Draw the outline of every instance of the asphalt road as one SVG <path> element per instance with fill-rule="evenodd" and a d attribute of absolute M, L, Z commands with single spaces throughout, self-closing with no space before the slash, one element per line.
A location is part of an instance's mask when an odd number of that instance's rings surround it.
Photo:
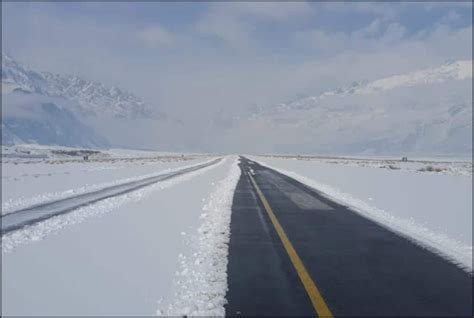
<path fill-rule="evenodd" d="M 242 158 L 241 164 L 242 174 L 234 196 L 229 247 L 228 286 L 226 314 L 231 315 L 378 316 L 431 316 L 472 317 L 472 276 L 441 257 L 340 205 L 327 199 L 314 190 L 282 174 Z"/>
<path fill-rule="evenodd" d="M 213 165 L 222 159 L 217 159 L 210 162 L 150 177 L 146 177 L 142 179 L 104 188 L 99 190 L 86 193 L 29 207 L 6 214 L 1 216 L 1 231 L 2 235 L 34 224 L 52 217 L 70 212 L 81 207 L 85 206 L 113 197 L 125 194 L 153 184 L 162 181 L 166 180 L 194 171 Z"/>

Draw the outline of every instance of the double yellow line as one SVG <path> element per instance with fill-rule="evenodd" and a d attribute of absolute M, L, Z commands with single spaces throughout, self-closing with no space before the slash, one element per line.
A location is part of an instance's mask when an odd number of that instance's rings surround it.
<path fill-rule="evenodd" d="M 252 176 L 249 172 L 248 174 L 251 181 L 265 209 L 268 214 L 273 225 L 292 263 L 295 268 L 300 279 L 303 284 L 306 291 L 318 316 L 321 317 L 333 317 L 333 316 L 322 296 L 297 253 L 287 236 L 283 228 L 280 224 L 268 202 Z"/>

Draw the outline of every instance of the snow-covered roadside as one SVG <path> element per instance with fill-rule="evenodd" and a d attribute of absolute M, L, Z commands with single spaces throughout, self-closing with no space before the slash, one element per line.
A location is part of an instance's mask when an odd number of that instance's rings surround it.
<path fill-rule="evenodd" d="M 143 195 L 140 199 L 129 201 L 101 217 L 94 217 L 49 236 L 38 242 L 19 246 L 9 253 L 3 254 L 2 265 L 2 315 L 69 315 L 148 316 L 156 314 L 157 308 L 161 307 L 159 299 L 172 300 L 178 287 L 173 282 L 176 272 L 180 265 L 180 255 L 193 255 L 194 246 L 188 238 L 195 237 L 206 218 L 201 218 L 203 202 L 229 173 L 233 161 L 228 159 L 195 177 L 166 188 Z"/>
<path fill-rule="evenodd" d="M 392 157 L 372 157 L 368 158 L 353 156 L 355 157 L 334 157 L 314 156 L 266 155 L 265 157 L 271 159 L 282 159 L 304 161 L 310 161 L 317 164 L 333 164 L 376 168 L 406 171 L 416 173 L 444 174 L 458 176 L 467 176 L 472 177 L 472 161 L 467 158 L 416 158 L 410 157 L 410 161 L 404 162 Z"/>
<path fill-rule="evenodd" d="M 95 191 L 108 187 L 146 178 L 209 162 L 214 159 L 205 159 L 181 162 L 180 161 L 164 163 L 162 162 L 144 165 L 137 162 L 128 164 L 94 163 L 86 167 L 82 164 L 73 163 L 54 166 L 45 164 L 23 165 L 19 167 L 12 165 L 2 164 L 2 214 L 6 214 L 16 210 L 31 206 Z M 28 175 L 43 176 L 39 178 L 27 179 Z"/>
<path fill-rule="evenodd" d="M 166 188 L 204 173 L 209 170 L 223 163 L 223 159 L 219 163 L 157 183 L 147 187 L 118 196 L 109 198 L 94 204 L 80 208 L 69 213 L 53 217 L 39 223 L 14 232 L 9 233 L 2 236 L 2 253 L 10 252 L 18 245 L 40 240 L 46 236 L 56 232 L 65 227 L 80 223 L 86 219 L 93 216 L 99 216 L 109 212 L 127 203 L 140 200 L 157 190 Z M 157 175 L 156 173 L 149 175 L 119 180 L 121 181 L 107 184 L 107 186 L 123 183 Z M 173 169 L 167 169 L 158 174 L 161 174 L 175 171 L 190 167 L 196 166 L 196 164 Z M 73 192 L 75 195 L 90 191 L 92 187 L 86 187 Z M 97 185 L 96 190 L 105 187 L 104 185 Z M 210 162 L 211 160 L 205 162 Z"/>
<path fill-rule="evenodd" d="M 472 273 L 473 268 L 472 261 L 472 179 L 463 176 L 429 175 L 369 168 L 345 166 L 307 162 L 298 162 L 294 160 L 253 157 L 259 163 L 291 177 L 321 192 L 329 198 L 340 203 L 348 206 L 363 216 L 369 218 L 450 260 L 467 271 Z"/>
<path fill-rule="evenodd" d="M 178 316 L 225 316 L 224 306 L 226 302 L 225 297 L 227 290 L 227 267 L 228 245 L 230 237 L 230 229 L 232 202 L 235 190 L 241 174 L 238 164 L 240 159 L 235 158 L 228 175 L 214 186 L 213 191 L 202 208 L 203 212 L 200 216 L 202 222 L 196 234 L 188 238 L 188 244 L 193 246 L 188 255 L 180 254 L 180 269 L 176 273 L 176 281 L 177 289 L 174 300 L 168 303 L 167 308 L 157 310 L 157 315 Z"/>

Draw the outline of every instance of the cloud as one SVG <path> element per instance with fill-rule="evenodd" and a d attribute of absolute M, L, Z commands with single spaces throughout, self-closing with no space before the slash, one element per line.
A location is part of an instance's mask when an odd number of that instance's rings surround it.
<path fill-rule="evenodd" d="M 406 28 L 402 25 L 398 23 L 392 23 L 387 26 L 387 27 L 382 39 L 386 42 L 393 43 L 397 41 L 401 40 L 406 33 Z"/>
<path fill-rule="evenodd" d="M 236 16 L 246 17 L 250 16 L 258 19 L 279 20 L 287 20 L 289 19 L 305 17 L 309 15 L 312 9 L 310 5 L 306 2 L 244 2 L 242 3 L 233 3 L 221 4 L 216 7 L 230 15 Z"/>
<path fill-rule="evenodd" d="M 117 15 L 115 4 L 109 3 L 100 15 L 83 14 L 65 10 L 54 10 L 58 6 L 62 8 L 70 4 L 57 4 L 46 6 L 29 3 L 35 10 L 25 9 L 26 4 L 5 3 L 3 8 L 2 37 L 4 48 L 21 61 L 37 69 L 77 75 L 121 87 L 143 97 L 150 103 L 184 120 L 186 129 L 180 132 L 181 137 L 187 136 L 188 140 L 204 139 L 204 133 L 219 134 L 210 128 L 210 121 L 221 108 L 226 115 L 238 116 L 252 104 L 267 105 L 294 98 L 298 94 L 312 95 L 365 79 L 374 79 L 440 64 L 449 59 L 463 59 L 472 57 L 472 25 L 456 24 L 452 16 L 438 23 L 427 23 L 415 31 L 398 18 L 401 5 L 358 5 L 355 13 L 350 4 L 314 3 L 216 3 L 208 5 L 200 4 L 197 12 L 187 12 L 184 19 L 180 10 L 188 10 L 188 5 L 173 9 L 175 16 L 155 18 L 150 6 L 158 10 L 164 3 L 150 4 L 139 10 L 141 4 L 126 3 L 136 9 L 136 16 Z M 345 18 L 356 20 L 356 24 L 346 23 Z M 394 10 L 398 13 L 393 16 L 386 10 Z"/>
<path fill-rule="evenodd" d="M 422 3 L 423 7 L 427 10 L 440 9 L 457 9 L 455 8 L 464 9 L 471 9 L 472 11 L 473 3 L 470 1 L 452 1 L 442 2 L 444 1 L 437 2 L 433 1 L 431 2 L 426 2 Z"/>
<path fill-rule="evenodd" d="M 215 37 L 233 48 L 244 50 L 259 45 L 255 40 L 255 35 L 260 23 L 285 23 L 293 21 L 296 19 L 303 19 L 311 15 L 312 8 L 307 2 L 296 2 L 292 3 L 284 2 L 241 2 L 237 3 L 227 2 L 222 3 L 212 3 L 209 8 L 208 12 L 196 23 L 195 30 L 201 34 Z"/>
<path fill-rule="evenodd" d="M 354 32 L 356 34 L 360 36 L 368 36 L 376 34 L 382 31 L 383 29 L 383 23 L 380 18 L 376 18 L 366 26 Z"/>
<path fill-rule="evenodd" d="M 145 44 L 151 47 L 157 47 L 168 46 L 172 45 L 175 41 L 175 36 L 170 32 L 166 30 L 162 27 L 158 25 L 152 25 L 154 26 L 149 26 L 141 30 L 137 34 L 138 38 Z"/>
<path fill-rule="evenodd" d="M 200 35 L 206 37 L 212 37 L 229 46 L 235 49 L 244 50 L 251 46 L 253 43 L 251 28 L 234 16 L 227 16 L 224 14 L 213 13 L 198 21 L 195 26 L 195 31 Z"/>
<path fill-rule="evenodd" d="M 347 12 L 355 14 L 367 14 L 375 16 L 379 19 L 386 21 L 390 21 L 394 20 L 398 16 L 400 12 L 402 7 L 402 3 L 391 2 L 387 3 L 381 2 L 326 2 L 321 4 L 321 9 L 326 12 L 334 14 L 335 13 Z"/>
<path fill-rule="evenodd" d="M 317 51 L 322 52 L 337 52 L 349 46 L 350 35 L 343 32 L 334 32 L 330 33 L 319 29 L 313 29 L 315 30 L 310 30 L 299 32 L 295 34 L 295 40 L 303 46 L 308 46 Z"/>
<path fill-rule="evenodd" d="M 406 28 L 399 23 L 383 21 L 377 18 L 362 28 L 347 32 L 337 31 L 327 31 L 320 29 L 314 29 L 301 31 L 294 33 L 294 40 L 300 47 L 308 47 L 320 53 L 329 53 L 333 55 L 347 50 L 354 51 L 367 51 L 381 46 L 392 45 L 402 40 L 406 33 Z"/>

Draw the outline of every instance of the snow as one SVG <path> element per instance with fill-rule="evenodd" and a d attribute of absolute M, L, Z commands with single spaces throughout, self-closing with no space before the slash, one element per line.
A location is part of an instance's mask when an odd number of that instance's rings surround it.
<path fill-rule="evenodd" d="M 96 204 L 83 207 L 66 214 L 53 217 L 32 226 L 27 227 L 16 231 L 2 235 L 2 253 L 9 252 L 19 245 L 33 241 L 37 241 L 43 239 L 47 235 L 54 233 L 63 228 L 69 226 L 83 222 L 87 218 L 93 216 L 99 216 L 109 212 L 129 201 L 139 200 L 145 195 L 154 190 L 158 187 L 162 189 L 192 176 L 198 175 L 213 167 L 212 165 L 193 172 L 158 183 L 142 190 L 135 191 L 101 201 Z M 186 168 L 195 166 L 194 164 L 177 169 L 169 169 L 159 174 L 167 173 L 180 170 Z M 129 178 L 126 182 L 144 179 L 143 178 Z M 151 177 L 147 175 L 145 178 Z"/>
<path fill-rule="evenodd" d="M 459 80 L 472 79 L 472 60 L 461 60 L 450 63 L 447 63 L 441 66 L 418 70 L 404 74 L 395 75 L 371 81 L 363 81 L 354 83 L 350 86 L 325 92 L 317 96 L 306 97 L 292 102 L 288 104 L 283 103 L 279 105 L 282 108 L 303 108 L 308 107 L 308 104 L 313 104 L 327 97 L 332 96 L 360 95 L 371 94 L 382 91 L 389 90 L 399 87 L 406 87 L 420 85 L 440 83 L 455 80 Z"/>
<path fill-rule="evenodd" d="M 314 160 L 296 160 L 266 157 L 251 157 L 255 160 L 312 187 L 334 200 L 350 207 L 363 216 L 369 218 L 452 261 L 468 272 L 472 272 L 472 176 L 443 174 L 439 173 L 421 173 L 411 170 L 403 170 L 381 169 L 373 166 L 351 165 L 340 164 L 335 158 L 330 162 Z"/>
<path fill-rule="evenodd" d="M 135 191 L 119 198 L 112 198 L 93 205 L 95 212 L 89 211 L 102 217 L 90 217 L 52 235 L 44 236 L 42 240 L 19 245 L 14 250 L 3 254 L 2 275 L 2 315 L 153 315 L 161 308 L 177 308 L 170 305 L 187 303 L 190 313 L 223 313 L 224 296 L 227 287 L 225 278 L 228 232 L 230 220 L 230 204 L 239 173 L 236 159 L 227 158 L 216 165 Z M 89 212 L 77 210 L 68 214 L 73 218 Z M 108 209 L 114 212 L 104 213 L 99 212 Z M 192 294 L 194 298 L 183 299 Z M 189 272 L 197 275 L 187 276 Z"/>
<path fill-rule="evenodd" d="M 13 83 L 6 82 L 2 81 L 1 92 L 3 94 L 8 94 L 15 90 L 15 89 L 19 88 L 19 86 Z"/>
<path fill-rule="evenodd" d="M 74 156 L 58 153 L 61 151 L 69 151 L 86 150 L 99 151 L 99 153 L 90 157 L 95 159 L 106 158 L 114 159 L 137 158 L 153 158 L 166 156 L 167 158 L 174 157 L 180 157 L 193 155 L 199 157 L 206 156 L 205 154 L 199 153 L 166 152 L 162 151 L 113 148 L 105 148 L 99 149 L 83 148 L 61 146 L 34 144 L 16 144 L 10 146 L 2 145 L 2 157 L 15 158 L 19 154 L 25 154 L 24 158 L 28 158 L 27 154 L 31 155 L 31 159 L 35 159 L 35 156 L 39 156 L 53 160 L 66 159 L 73 161 L 82 161 L 82 156 Z"/>
<path fill-rule="evenodd" d="M 2 214 L 33 205 L 76 195 L 100 189 L 109 186 L 149 177 L 193 164 L 202 163 L 210 158 L 205 156 L 187 156 L 163 155 L 157 156 L 153 152 L 143 157 L 134 157 L 132 152 L 128 157 L 121 159 L 111 156 L 105 156 L 111 153 L 103 152 L 102 157 L 86 162 L 81 159 L 72 159 L 56 157 L 46 161 L 40 160 L 33 160 L 11 159 L 2 161 Z M 124 150 L 117 153 L 122 156 L 126 153 Z"/>
<path fill-rule="evenodd" d="M 157 106 L 146 102 L 141 98 L 119 88 L 69 75 L 61 75 L 35 71 L 24 66 L 2 52 L 2 106 L 9 111 L 2 119 L 2 144 L 33 143 L 52 145 L 81 146 L 102 148 L 112 145 L 116 147 L 160 148 L 188 150 L 175 141 L 183 134 L 181 121 L 161 111 Z"/>
<path fill-rule="evenodd" d="M 241 171 L 238 165 L 238 159 L 235 159 L 226 178 L 214 185 L 213 191 L 202 208 L 203 212 L 200 216 L 202 222 L 196 234 L 188 238 L 188 244 L 193 247 L 188 255 L 180 255 L 180 267 L 178 271 L 176 280 L 177 292 L 172 302 L 164 309 L 158 309 L 157 314 L 171 316 L 225 316 L 224 306 L 226 302 L 225 297 L 227 290 L 227 267 L 228 245 L 230 234 L 231 211 L 234 192 L 240 177 Z"/>
<path fill-rule="evenodd" d="M 285 158 L 289 159 L 310 161 L 322 163 L 355 166 L 407 171 L 417 173 L 421 173 L 444 174 L 462 176 L 472 176 L 472 161 L 469 161 L 465 158 L 458 158 L 440 157 L 436 158 L 430 157 L 416 157 L 414 158 L 410 157 L 408 161 L 404 162 L 397 158 L 386 156 L 358 157 L 357 156 L 345 157 L 313 156 L 297 156 L 267 155 L 276 158 Z M 430 171 L 429 167 L 433 167 L 433 171 Z"/>
<path fill-rule="evenodd" d="M 26 91 L 40 93 L 46 96 L 57 97 L 61 97 L 71 101 L 75 101 L 77 110 L 84 114 L 104 115 L 119 117 L 157 117 L 160 115 L 151 106 L 138 97 L 130 93 L 113 86 L 108 86 L 102 83 L 82 79 L 76 76 L 52 74 L 47 72 L 39 72 L 27 68 L 2 52 L 2 81 L 6 86 L 4 91 L 2 86 L 2 94 L 7 94 L 17 87 Z"/>
<path fill-rule="evenodd" d="M 236 121 L 235 130 L 226 134 L 233 137 L 233 143 L 245 143 L 245 151 L 251 153 L 288 153 L 372 155 L 412 156 L 429 155 L 472 156 L 472 61 L 460 61 L 379 79 L 374 81 L 363 81 L 322 94 L 298 99 L 288 102 L 251 109 L 245 118 Z M 259 135 L 259 143 L 249 142 Z"/>
<path fill-rule="evenodd" d="M 460 80 L 472 78 L 472 60 L 462 60 L 440 66 L 440 67 L 417 71 L 401 75 L 397 75 L 374 81 L 361 88 L 354 91 L 355 94 L 370 94 L 382 90 L 387 90 L 402 86 L 411 86 L 419 84 L 440 83 L 445 81 L 454 79 L 456 80 Z"/>

